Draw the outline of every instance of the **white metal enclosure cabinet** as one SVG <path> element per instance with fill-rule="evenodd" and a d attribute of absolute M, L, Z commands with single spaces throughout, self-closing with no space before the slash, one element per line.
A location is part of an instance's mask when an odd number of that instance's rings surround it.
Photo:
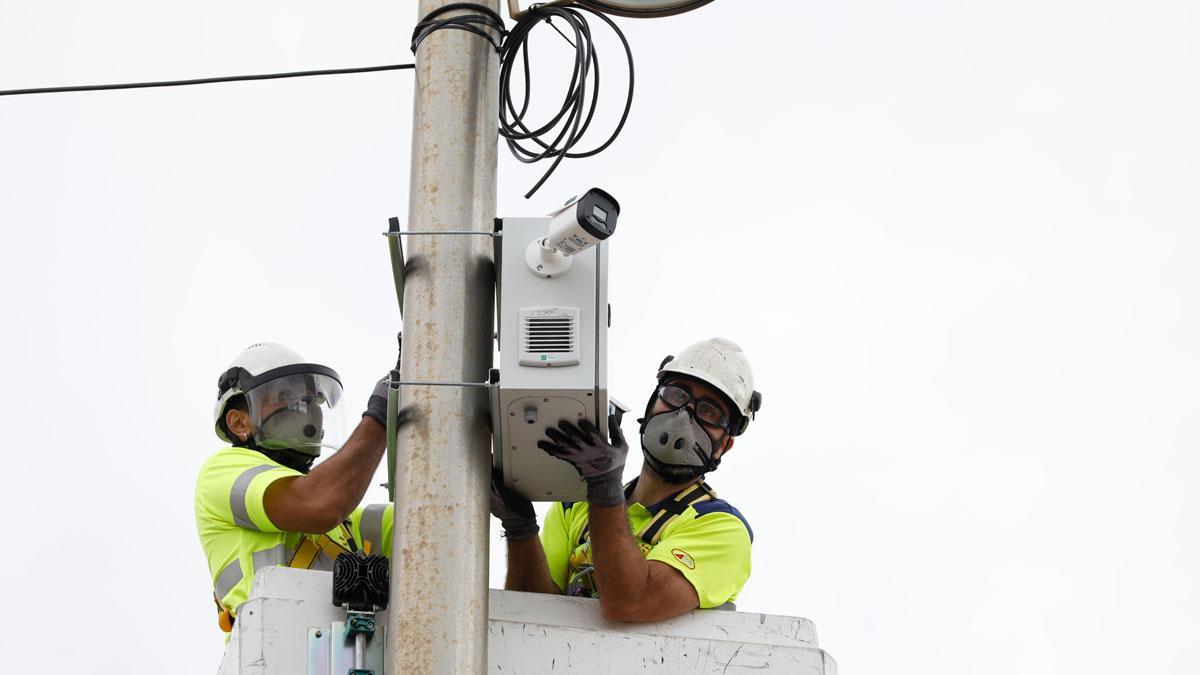
<path fill-rule="evenodd" d="M 539 275 L 525 263 L 528 246 L 546 236 L 551 218 L 507 218 L 496 221 L 501 235 L 496 238 L 497 304 L 500 355 L 497 386 L 492 390 L 493 460 L 507 484 L 534 501 L 580 500 L 585 497 L 584 484 L 570 464 L 550 456 L 536 446 L 547 427 L 556 425 L 561 418 L 575 422 L 585 418 L 606 430 L 608 399 L 606 372 L 607 333 L 609 318 L 607 287 L 608 250 L 606 241 L 574 256 L 569 270 L 554 278 Z"/>

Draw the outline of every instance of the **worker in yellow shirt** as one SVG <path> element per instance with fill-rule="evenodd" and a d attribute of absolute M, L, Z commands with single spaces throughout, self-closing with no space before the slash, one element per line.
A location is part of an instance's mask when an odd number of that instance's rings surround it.
<path fill-rule="evenodd" d="M 573 465 L 587 484 L 587 502 L 554 504 L 549 510 L 540 533 L 531 503 L 493 478 L 492 513 L 502 521 L 508 548 L 507 589 L 598 597 L 602 614 L 608 619 L 634 622 L 662 620 L 696 608 L 716 608 L 734 601 L 750 574 L 751 529 L 740 513 L 717 495 L 703 480 L 732 448 L 735 437 L 743 433 L 761 405 L 761 395 L 754 390 L 751 368 L 740 347 L 728 339 L 714 338 L 693 345 L 663 362 L 639 428 L 644 462 L 639 477 L 624 487 L 621 481 L 628 448 L 616 419 L 609 418 L 609 439 L 586 420 L 577 425 L 566 420 L 546 430 L 546 439 L 537 443 L 544 451 Z"/>
<path fill-rule="evenodd" d="M 386 378 L 376 385 L 360 422 L 337 452 L 314 468 L 313 463 L 324 447 L 337 449 L 340 441 L 338 423 L 342 387 L 337 372 L 323 365 L 305 362 L 297 353 L 277 343 L 258 343 L 244 350 L 220 377 L 213 423 L 217 437 L 231 445 L 214 453 L 201 468 L 195 490 L 195 516 L 200 540 L 209 566 L 221 629 L 230 632 L 239 605 L 248 598 L 255 571 L 271 564 L 330 571 L 336 555 L 360 549 L 387 554 L 391 552 L 392 504 L 381 504 L 358 508 L 385 450 L 386 409 Z"/>

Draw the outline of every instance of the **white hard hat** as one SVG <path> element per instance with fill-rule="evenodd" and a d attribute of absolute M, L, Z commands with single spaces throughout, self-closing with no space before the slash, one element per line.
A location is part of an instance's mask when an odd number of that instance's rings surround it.
<path fill-rule="evenodd" d="M 218 395 L 214 413 L 214 429 L 218 437 L 227 442 L 232 442 L 223 424 L 227 406 L 235 396 L 251 394 L 252 390 L 278 398 L 290 395 L 284 391 L 289 381 L 299 378 L 300 383 L 296 388 L 306 388 L 311 396 L 305 397 L 302 391 L 299 396 L 325 410 L 334 409 L 342 396 L 340 376 L 328 366 L 306 362 L 298 353 L 280 344 L 263 342 L 252 345 L 238 355 L 218 380 Z M 319 437 L 307 443 L 313 447 L 293 448 L 314 455 L 319 453 L 319 446 L 336 440 L 330 437 L 322 444 Z M 283 442 L 286 438 L 272 439 L 268 437 L 256 440 Z M 312 413 L 320 428 L 321 413 Z M 257 426 L 259 421 L 252 409 L 252 416 Z M 269 382 L 273 384 L 269 387 L 261 387 Z"/>
<path fill-rule="evenodd" d="M 742 418 L 731 431 L 734 436 L 743 433 L 761 405 L 761 394 L 754 390 L 753 375 L 748 361 L 739 345 L 728 339 L 716 337 L 690 345 L 677 356 L 669 356 L 662 362 L 657 376 L 659 380 L 671 373 L 692 377 L 707 383 L 725 395 L 737 408 Z"/>

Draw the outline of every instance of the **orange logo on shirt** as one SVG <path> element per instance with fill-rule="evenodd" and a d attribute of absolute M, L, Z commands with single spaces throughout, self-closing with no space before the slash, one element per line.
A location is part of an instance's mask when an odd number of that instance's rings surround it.
<path fill-rule="evenodd" d="M 671 551 L 672 555 L 689 569 L 695 569 L 695 564 L 693 558 L 683 550 L 676 548 Z"/>

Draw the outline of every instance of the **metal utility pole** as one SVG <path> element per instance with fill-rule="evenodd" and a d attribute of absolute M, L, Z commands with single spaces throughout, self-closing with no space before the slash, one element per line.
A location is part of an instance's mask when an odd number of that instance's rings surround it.
<path fill-rule="evenodd" d="M 399 432 L 396 474 L 395 517 L 387 657 L 389 673 L 484 673 L 486 666 L 490 459 L 489 411 L 486 391 L 480 388 L 404 385 L 400 390 L 402 405 L 416 408 L 416 419 Z M 498 56 L 489 41 L 464 30 L 438 30 L 423 40 L 416 55 L 412 156 L 408 231 L 491 231 L 496 207 Z M 490 236 L 448 235 L 411 235 L 405 242 L 408 253 L 401 379 L 410 382 L 484 382 L 492 363 L 494 279 Z M 447 0 L 420 0 L 418 19 L 452 3 Z M 497 11 L 498 0 L 474 0 Z"/>

